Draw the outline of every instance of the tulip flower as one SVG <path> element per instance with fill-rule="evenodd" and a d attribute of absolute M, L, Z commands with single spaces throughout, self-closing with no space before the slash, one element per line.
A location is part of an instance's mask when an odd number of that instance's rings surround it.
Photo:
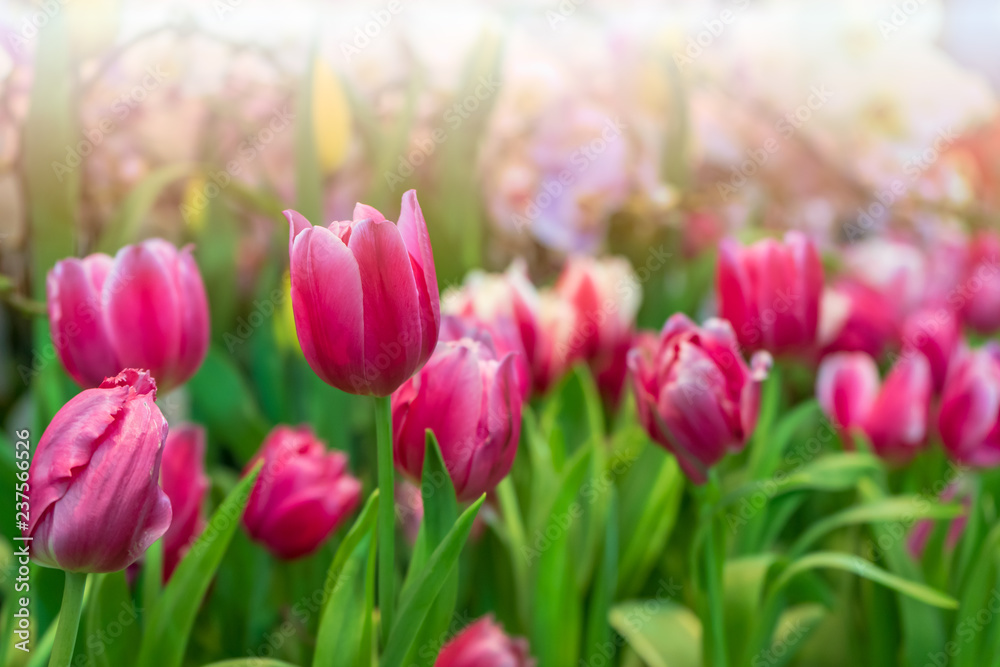
<path fill-rule="evenodd" d="M 905 239 L 874 237 L 849 247 L 842 255 L 846 273 L 882 295 L 895 322 L 899 327 L 907 316 L 922 305 L 928 297 L 931 286 L 929 260 L 922 249 Z"/>
<path fill-rule="evenodd" d="M 942 393 L 938 422 L 938 426 L 945 449 L 952 458 L 961 463 L 979 467 L 992 467 L 1000 464 L 1000 345 L 991 342 L 982 348 L 973 350 L 963 349 L 956 354 Z"/>
<path fill-rule="evenodd" d="M 496 486 L 510 470 L 518 446 L 523 398 L 517 385 L 515 370 L 515 353 L 508 353 L 500 359 L 488 341 L 464 338 L 454 341 L 441 341 L 427 365 L 392 396 L 392 408 L 394 431 L 394 459 L 397 466 L 418 481 L 422 472 L 427 428 L 432 430 L 438 441 L 444 462 L 460 500 L 472 500 Z"/>
<path fill-rule="evenodd" d="M 979 233 L 973 240 L 970 246 L 970 255 L 964 281 L 951 295 L 951 299 L 962 306 L 962 315 L 965 323 L 985 336 L 1000 330 L 1000 263 L 1000 233 L 983 231 Z"/>
<path fill-rule="evenodd" d="M 898 325 L 893 314 L 893 308 L 884 294 L 860 282 L 853 280 L 843 280 L 824 290 L 820 307 L 820 320 L 817 341 L 824 354 L 839 352 L 864 352 L 873 357 L 879 357 L 888 343 L 896 338 Z"/>
<path fill-rule="evenodd" d="M 908 460 L 925 444 L 933 383 L 930 364 L 923 354 L 914 351 L 899 358 L 880 387 L 875 361 L 865 353 L 836 353 L 825 358 L 820 366 L 817 382 L 817 397 L 824 412 L 842 431 L 846 446 L 851 447 L 850 432 L 851 428 L 860 428 L 869 438 L 876 453 L 883 458 L 898 462 Z"/>
<path fill-rule="evenodd" d="M 24 535 L 32 538 L 32 556 L 39 565 L 82 573 L 113 572 L 127 568 L 167 531 L 171 521 L 171 502 L 157 484 L 163 448 L 169 426 L 155 403 L 156 387 L 148 372 L 128 368 L 95 388 L 82 391 L 59 410 L 41 437 L 30 468 L 31 512 Z"/>
<path fill-rule="evenodd" d="M 171 428 L 164 447 L 160 475 L 161 487 L 171 502 L 173 517 L 169 528 L 163 537 L 163 579 L 167 581 L 190 545 L 203 530 L 205 522 L 202 507 L 205 496 L 209 488 L 209 479 L 205 473 L 204 462 L 206 445 L 204 428 L 191 424 L 185 424 Z"/>
<path fill-rule="evenodd" d="M 458 341 L 464 338 L 470 338 L 493 347 L 498 358 L 503 358 L 509 353 L 513 353 L 513 358 L 515 381 L 522 399 L 527 399 L 531 389 L 531 372 L 521 340 L 511 321 L 505 318 L 499 318 L 491 324 L 482 323 L 474 315 L 462 317 L 446 314 L 442 319 L 439 341 Z"/>
<path fill-rule="evenodd" d="M 959 345 L 961 334 L 960 326 L 954 313 L 944 306 L 939 308 L 925 308 L 911 314 L 904 323 L 902 333 L 904 353 L 911 351 L 917 351 L 923 354 L 929 362 L 932 375 L 935 392 L 940 392 L 943 387 L 952 357 Z"/>
<path fill-rule="evenodd" d="M 435 667 L 534 667 L 535 661 L 530 657 L 526 640 L 519 638 L 512 638 L 505 634 L 502 629 L 491 617 L 487 615 L 469 626 L 442 648 L 436 660 Z"/>
<path fill-rule="evenodd" d="M 966 492 L 960 494 L 959 485 L 953 481 L 940 495 L 940 502 L 950 502 L 955 501 L 957 495 L 966 513 L 953 519 L 949 523 L 945 544 L 949 550 L 954 550 L 962 536 L 968 523 L 968 514 L 971 503 L 970 495 Z M 907 538 L 907 549 L 915 559 L 920 559 L 923 555 L 936 523 L 928 518 L 918 522 L 911 531 Z"/>
<path fill-rule="evenodd" d="M 743 359 L 732 326 L 724 320 L 710 319 L 700 328 L 683 314 L 676 314 L 667 321 L 657 339 L 639 338 L 641 345 L 629 352 L 628 365 L 632 375 L 639 419 L 652 438 L 675 455 L 681 467 L 691 480 L 701 485 L 706 481 L 709 468 L 719 461 L 727 451 L 739 451 L 744 447 L 756 424 L 759 405 L 760 384 L 766 376 L 770 363 L 770 356 L 766 351 L 755 354 L 749 368 Z"/>
<path fill-rule="evenodd" d="M 382 397 L 392 393 L 427 361 L 437 342 L 440 320 L 438 287 L 428 231 L 413 189 L 403 195 L 399 222 L 394 225 L 373 207 L 357 204 L 352 221 L 333 222 L 328 227 L 312 226 L 299 212 L 285 211 L 290 227 L 289 245 L 292 305 L 298 339 L 309 365 L 325 382 L 349 393 Z"/>
<path fill-rule="evenodd" d="M 83 387 L 97 387 L 108 377 L 114 377 L 125 368 L 149 369 L 161 393 L 184 383 L 197 371 L 206 353 L 209 339 L 209 319 L 204 285 L 189 246 L 179 251 L 166 241 L 153 239 L 122 248 L 113 259 L 105 254 L 93 254 L 83 259 L 71 258 L 58 261 L 47 277 L 47 299 L 51 336 L 60 359 L 69 374 Z"/>
<path fill-rule="evenodd" d="M 277 426 L 266 438 L 259 452 L 247 465 L 247 472 L 262 458 L 264 463 L 248 502 L 244 516 L 244 524 L 251 538 L 267 547 L 275 556 L 288 560 L 299 558 L 315 551 L 356 508 L 360 499 L 361 483 L 347 472 L 347 457 L 343 452 L 329 451 L 308 426 L 297 427 Z"/>
<path fill-rule="evenodd" d="M 804 235 L 795 231 L 787 233 L 783 243 L 773 239 L 765 239 L 745 248 L 729 238 L 720 243 L 717 276 L 717 289 L 720 317 L 731 321 L 741 345 L 749 349 L 765 349 L 774 353 L 797 352 L 812 346 L 816 338 L 820 300 L 823 284 L 823 270 L 816 246 Z"/>

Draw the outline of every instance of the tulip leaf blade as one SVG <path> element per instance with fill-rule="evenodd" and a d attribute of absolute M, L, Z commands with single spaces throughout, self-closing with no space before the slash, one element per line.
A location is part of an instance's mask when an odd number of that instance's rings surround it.
<path fill-rule="evenodd" d="M 361 513 L 339 547 L 329 569 L 324 585 L 324 599 L 312 667 L 329 667 L 370 664 L 370 655 L 366 655 L 366 647 L 370 647 L 370 625 L 374 601 L 368 594 L 369 565 L 377 544 L 377 522 L 379 497 L 377 488 L 370 496 Z"/>
<path fill-rule="evenodd" d="M 148 618 L 138 656 L 137 667 L 181 667 L 188 640 L 198 610 L 237 528 L 263 463 L 259 461 L 229 494 L 216 510 L 204 530 L 178 565 Z"/>
<path fill-rule="evenodd" d="M 298 667 L 290 663 L 278 660 L 253 657 L 251 658 L 239 658 L 212 663 L 204 667 Z"/>
<path fill-rule="evenodd" d="M 402 590 L 404 594 L 412 586 L 434 551 L 444 539 L 459 516 L 457 496 L 437 440 L 429 428 L 426 433 L 421 485 L 421 495 L 423 502 L 423 517 L 414 547 L 413 555 Z M 458 595 L 458 571 L 455 567 L 448 576 L 424 622 L 414 646 L 429 645 L 441 637 L 448 627 Z M 433 651 L 406 657 L 405 664 L 429 667 L 433 664 Z"/>
<path fill-rule="evenodd" d="M 702 627 L 697 615 L 688 608 L 666 599 L 653 599 L 641 601 L 632 601 L 619 604 L 612 609 L 609 618 L 612 626 L 627 642 L 648 667 L 700 667 L 702 663 Z"/>
<path fill-rule="evenodd" d="M 804 463 L 800 461 L 796 469 L 784 474 L 775 475 L 773 479 L 762 481 L 757 480 L 748 482 L 729 493 L 722 499 L 721 506 L 726 507 L 739 503 L 757 494 L 762 494 L 768 499 L 795 491 L 805 490 L 826 491 L 841 491 L 854 488 L 860 480 L 882 469 L 882 465 L 878 458 L 868 453 L 851 452 L 829 454 L 817 460 Z"/>
<path fill-rule="evenodd" d="M 470 532 L 478 511 L 485 499 L 485 494 L 461 514 L 445 538 L 432 554 L 422 572 L 410 588 L 401 595 L 396 622 L 389 635 L 388 641 L 380 662 L 381 667 L 393 667 L 403 664 L 406 656 L 410 653 L 425 618 L 452 570 L 456 567 L 459 556 Z"/>
<path fill-rule="evenodd" d="M 92 575 L 90 600 L 83 619 L 86 647 L 90 660 L 89 664 L 99 667 L 113 667 L 117 665 L 128 664 L 137 653 L 141 639 L 140 632 L 140 611 L 130 594 L 124 570 L 105 574 Z M 121 633 L 112 638 L 107 634 L 107 630 L 113 623 L 121 628 Z"/>
<path fill-rule="evenodd" d="M 605 523 L 605 530 L 603 548 L 589 605 L 584 648 L 584 658 L 588 664 L 599 664 L 600 660 L 607 658 L 604 654 L 612 639 L 611 630 L 608 619 L 618 580 L 618 548 L 617 495 L 613 486 L 610 490 L 608 502 L 608 519 Z"/>

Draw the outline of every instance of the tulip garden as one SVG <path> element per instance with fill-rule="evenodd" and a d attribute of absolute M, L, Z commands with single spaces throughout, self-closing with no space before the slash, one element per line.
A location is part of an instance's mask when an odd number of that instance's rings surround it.
<path fill-rule="evenodd" d="M 972 0 L 885 2 L 430 2 L 12 0 L 0 9 L 0 506 L 0 664 L 16 667 L 770 667 L 1000 666 L 1000 26 L 998 9 Z"/>

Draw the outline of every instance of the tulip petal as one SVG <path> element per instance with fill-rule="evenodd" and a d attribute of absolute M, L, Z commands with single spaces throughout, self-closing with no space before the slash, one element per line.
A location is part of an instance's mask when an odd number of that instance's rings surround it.
<path fill-rule="evenodd" d="M 192 255 L 193 246 L 187 246 L 181 250 L 178 258 L 177 287 L 183 305 L 180 314 L 181 320 L 180 331 L 181 331 L 177 365 L 173 374 L 173 381 L 176 386 L 188 380 L 201 366 L 208 349 L 210 327 L 206 292 L 199 269 Z M 161 387 L 165 392 L 169 387 Z"/>
<path fill-rule="evenodd" d="M 414 190 L 410 190 L 403 194 L 398 227 L 410 259 L 419 298 L 422 339 L 421 359 L 425 361 L 433 351 L 437 342 L 440 323 L 440 300 L 436 272 L 428 230 Z"/>
<path fill-rule="evenodd" d="M 289 209 L 282 212 L 289 223 L 289 256 L 291 257 L 295 239 L 300 233 L 309 229 L 313 226 L 303 215 L 292 209 Z"/>

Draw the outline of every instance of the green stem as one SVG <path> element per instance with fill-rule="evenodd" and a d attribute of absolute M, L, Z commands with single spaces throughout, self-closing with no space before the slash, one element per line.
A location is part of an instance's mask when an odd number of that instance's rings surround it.
<path fill-rule="evenodd" d="M 381 635 L 384 645 L 392 627 L 394 612 L 394 587 L 395 583 L 394 558 L 395 507 L 394 500 L 394 469 L 392 445 L 392 421 L 390 397 L 375 397 L 375 409 L 379 498 L 378 537 L 378 597 L 380 616 Z"/>
<path fill-rule="evenodd" d="M 709 480 L 703 489 L 701 519 L 708 522 L 708 532 L 704 543 L 703 564 L 706 599 L 704 603 L 705 615 L 703 622 L 707 640 L 705 646 L 711 648 L 711 662 L 705 661 L 714 667 L 727 667 L 728 663 L 723 607 L 723 589 L 720 575 L 723 563 L 723 554 L 718 553 L 716 538 L 717 534 L 715 516 L 715 509 L 720 493 L 716 474 L 713 469 L 709 474 Z"/>
<path fill-rule="evenodd" d="M 65 574 L 65 585 L 61 609 L 58 619 L 58 627 L 48 667 L 69 667 L 71 663 L 79 626 L 87 577 L 86 573 L 67 572 Z"/>
<path fill-rule="evenodd" d="M 511 555 L 511 561 L 517 589 L 517 607 L 522 623 L 526 622 L 528 615 L 528 598 L 529 588 L 527 564 L 523 556 L 526 543 L 526 535 L 517 497 L 510 475 L 508 475 L 496 486 L 496 491 L 510 543 Z"/>

